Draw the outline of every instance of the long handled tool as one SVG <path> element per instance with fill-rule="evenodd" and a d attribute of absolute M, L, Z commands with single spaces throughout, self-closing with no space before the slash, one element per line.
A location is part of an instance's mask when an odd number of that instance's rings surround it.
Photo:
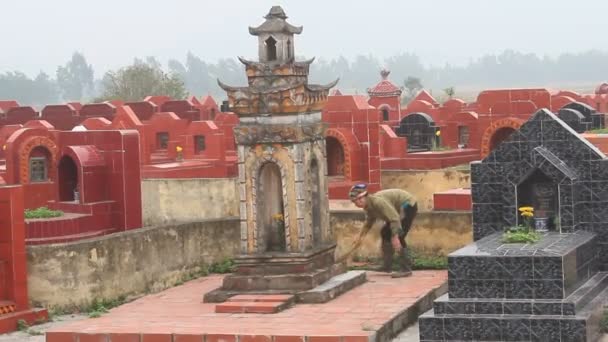
<path fill-rule="evenodd" d="M 335 261 L 335 264 L 339 264 L 347 260 L 351 254 L 355 252 L 360 246 L 362 242 L 362 241 L 361 237 L 354 242 L 352 247 L 348 252 L 344 254 L 339 258 Z"/>

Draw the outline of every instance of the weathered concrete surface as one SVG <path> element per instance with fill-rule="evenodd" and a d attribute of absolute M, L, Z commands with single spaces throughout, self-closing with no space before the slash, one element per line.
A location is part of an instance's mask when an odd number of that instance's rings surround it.
<path fill-rule="evenodd" d="M 431 256 L 443 256 L 472 242 L 472 221 L 470 212 L 420 212 L 417 216 L 407 238 L 407 243 L 412 249 L 421 254 Z M 347 252 L 358 235 L 363 225 L 365 217 L 362 210 L 344 210 L 332 212 L 331 225 L 337 240 L 337 248 L 336 255 L 340 256 Z M 375 225 L 366 237 L 358 251 L 354 253 L 354 257 L 363 259 L 370 258 L 376 258 L 380 256 L 380 231 L 382 224 L 381 222 Z"/>
<path fill-rule="evenodd" d="M 433 208 L 433 194 L 439 192 L 456 188 L 470 188 L 470 170 L 466 167 L 454 167 L 437 170 L 423 170 L 417 171 L 413 170 L 401 171 L 382 171 L 381 185 L 383 189 L 392 188 L 400 188 L 408 191 L 415 195 L 418 199 L 418 206 L 420 211 L 431 211 Z"/>
<path fill-rule="evenodd" d="M 31 302 L 48 307 L 61 307 L 86 306 L 94 299 L 114 299 L 118 297 L 158 291 L 174 285 L 190 273 L 200 270 L 201 266 L 212 264 L 233 256 L 238 252 L 239 231 L 238 218 L 211 220 L 160 227 L 145 228 L 72 243 L 41 246 L 31 246 L 27 247 L 28 271 L 28 285 Z"/>
<path fill-rule="evenodd" d="M 236 178 L 214 179 L 146 179 L 142 181 L 142 210 L 144 226 L 155 226 L 183 222 L 190 222 L 211 219 L 239 216 L 239 198 Z"/>
<path fill-rule="evenodd" d="M 239 251 L 240 227 L 238 217 L 227 219 L 204 220 L 196 223 L 188 223 L 141 229 L 73 243 L 28 247 L 28 284 L 31 300 L 37 305 L 67 307 L 88 305 L 92 299 L 114 299 L 118 297 L 157 291 L 171 286 L 180 281 L 188 274 L 197 271 L 202 264 L 211 264 L 236 255 Z M 416 251 L 429 255 L 444 255 L 472 241 L 470 213 L 435 212 L 419 214 L 408 237 L 408 242 Z M 348 249 L 358 234 L 364 219 L 363 211 L 359 209 L 355 211 L 334 211 L 331 215 L 331 227 L 338 243 L 336 255 L 340 256 Z M 379 227 L 374 227 L 356 255 L 362 258 L 379 256 Z"/>

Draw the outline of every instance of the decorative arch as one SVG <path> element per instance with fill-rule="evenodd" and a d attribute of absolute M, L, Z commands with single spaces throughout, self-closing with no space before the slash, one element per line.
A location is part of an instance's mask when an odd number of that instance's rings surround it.
<path fill-rule="evenodd" d="M 390 117 L 388 116 L 390 115 L 391 107 L 387 104 L 383 104 L 377 107 L 381 115 L 382 121 L 389 121 Z"/>
<path fill-rule="evenodd" d="M 52 181 L 56 179 L 57 172 L 58 148 L 54 141 L 47 137 L 41 136 L 33 136 L 26 139 L 19 149 L 18 155 L 19 157 L 19 184 L 29 184 L 29 158 L 33 150 L 38 147 L 44 148 L 50 153 L 50 158 L 48 168 L 48 179 Z"/>
<path fill-rule="evenodd" d="M 506 118 L 495 121 L 484 131 L 481 142 L 481 158 L 484 158 L 491 152 L 493 139 L 495 139 L 495 134 L 502 129 L 507 129 L 518 130 L 521 126 L 523 124 L 523 120 L 511 118 Z"/>
<path fill-rule="evenodd" d="M 326 153 L 328 161 L 328 176 L 342 176 L 346 177 L 345 168 L 346 161 L 345 160 L 345 154 L 343 145 L 337 138 L 333 137 L 326 137 Z"/>
<path fill-rule="evenodd" d="M 343 148 L 344 154 L 344 173 L 347 178 L 352 179 L 352 147 L 349 143 L 349 141 L 343 132 L 336 129 L 331 128 L 326 131 L 326 138 L 331 137 L 337 139 Z"/>
<path fill-rule="evenodd" d="M 265 252 L 259 250 L 258 238 L 260 238 L 259 233 L 259 228 L 257 222 L 257 186 L 261 168 L 267 163 L 274 163 L 278 166 L 281 176 L 282 181 L 286 179 L 286 167 L 280 160 L 273 157 L 271 152 L 265 151 L 262 157 L 257 159 L 251 170 L 252 170 L 251 179 L 253 188 L 252 195 L 252 205 L 254 206 L 252 209 L 253 233 L 254 241 L 254 250 L 258 252 Z M 289 209 L 285 199 L 287 198 L 287 186 L 283 181 L 282 184 L 283 212 L 285 235 L 285 249 L 287 252 L 291 251 L 291 244 L 290 221 Z"/>
<path fill-rule="evenodd" d="M 273 61 L 277 60 L 277 40 L 273 38 L 275 37 L 270 36 L 264 41 L 266 50 L 266 56 L 268 61 Z"/>

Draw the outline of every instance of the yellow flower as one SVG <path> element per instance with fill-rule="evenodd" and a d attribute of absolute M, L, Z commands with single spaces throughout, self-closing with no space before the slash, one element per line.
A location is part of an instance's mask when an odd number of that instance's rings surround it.
<path fill-rule="evenodd" d="M 184 149 L 180 146 L 176 146 L 176 151 L 178 152 L 182 152 L 183 150 Z"/>
<path fill-rule="evenodd" d="M 442 135 L 441 134 L 441 131 L 439 130 L 437 131 L 436 131 L 435 135 L 438 136 Z"/>
<path fill-rule="evenodd" d="M 529 211 L 525 211 L 521 213 L 522 216 L 527 217 L 532 217 L 535 215 L 531 212 Z"/>
<path fill-rule="evenodd" d="M 526 207 L 521 207 L 520 206 L 519 211 L 523 213 L 524 212 L 533 212 L 534 210 L 534 208 L 529 206 L 524 206 Z"/>

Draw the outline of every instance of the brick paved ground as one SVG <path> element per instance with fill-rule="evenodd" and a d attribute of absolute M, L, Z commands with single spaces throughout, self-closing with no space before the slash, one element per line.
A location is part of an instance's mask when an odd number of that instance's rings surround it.
<path fill-rule="evenodd" d="M 432 291 L 440 287 L 447 279 L 447 271 L 415 271 L 412 277 L 395 279 L 383 274 L 368 272 L 368 282 L 325 304 L 300 304 L 276 314 L 219 314 L 214 312 L 214 304 L 202 303 L 203 294 L 218 287 L 221 283 L 221 276 L 212 276 L 201 278 L 156 294 L 146 296 L 114 309 L 101 317 L 66 323 L 47 332 L 46 342 L 102 341 L 173 342 L 203 341 L 202 336 L 206 336 L 206 342 L 233 341 L 237 335 L 240 342 L 289 342 L 302 341 L 302 336 L 308 336 L 308 342 L 358 342 L 369 341 L 377 330 Z"/>

